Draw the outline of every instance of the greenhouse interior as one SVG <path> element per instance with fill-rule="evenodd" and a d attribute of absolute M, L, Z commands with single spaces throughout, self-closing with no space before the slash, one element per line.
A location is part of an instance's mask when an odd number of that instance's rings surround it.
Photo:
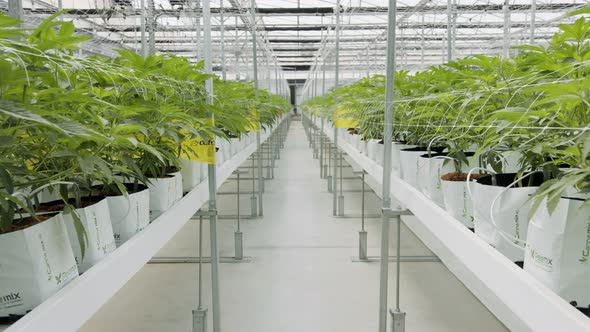
<path fill-rule="evenodd" d="M 590 331 L 590 76 L 590 0 L 0 0 L 0 332 L 177 332 L 403 332 Z"/>

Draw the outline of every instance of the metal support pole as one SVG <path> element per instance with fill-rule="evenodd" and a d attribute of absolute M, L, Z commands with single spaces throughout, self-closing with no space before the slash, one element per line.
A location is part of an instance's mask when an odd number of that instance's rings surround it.
<path fill-rule="evenodd" d="M 359 260 L 368 260 L 367 245 L 367 233 L 365 229 L 365 177 L 366 171 L 362 170 L 361 180 L 362 184 L 361 195 L 362 196 L 361 201 L 361 230 L 359 233 Z"/>
<path fill-rule="evenodd" d="M 421 15 L 421 60 L 421 65 L 424 66 L 425 64 L 425 24 L 424 26 L 425 20 L 425 15 L 423 12 Z"/>
<path fill-rule="evenodd" d="M 511 22 L 511 18 L 509 6 L 509 1 L 511 0 L 505 0 L 503 7 L 504 19 L 504 29 L 503 52 L 503 56 L 504 58 L 508 58 L 510 53 L 510 38 Z"/>
<path fill-rule="evenodd" d="M 272 139 L 269 137 L 267 140 L 266 145 L 267 143 L 267 154 L 266 173 L 266 178 L 271 178 L 271 172 L 270 174 L 271 167 L 270 169 L 271 164 L 272 152 Z"/>
<path fill-rule="evenodd" d="M 340 192 L 338 198 L 338 215 L 343 217 L 344 213 L 344 206 L 343 185 L 343 159 L 344 159 L 342 151 L 340 151 L 339 156 L 339 179 L 340 183 L 339 184 L 339 188 Z"/>
<path fill-rule="evenodd" d="M 22 0 L 8 0 L 8 15 L 12 17 L 22 21 L 23 19 L 23 11 Z"/>
<path fill-rule="evenodd" d="M 146 20 L 149 22 L 148 29 L 149 27 L 148 38 L 149 36 L 148 43 L 148 54 L 151 54 L 155 52 L 155 32 L 156 28 L 155 7 L 154 0 L 148 0 L 148 11 Z M 199 20 L 198 18 L 197 21 Z M 198 51 L 198 46 L 197 49 Z"/>
<path fill-rule="evenodd" d="M 220 38 L 221 56 L 222 78 L 223 81 L 226 81 L 226 70 L 225 49 L 225 39 L 224 37 L 225 33 L 224 20 L 225 22 L 224 13 L 224 1 L 220 1 Z"/>
<path fill-rule="evenodd" d="M 385 113 L 384 118 L 384 132 L 383 185 L 382 200 L 383 204 L 382 217 L 381 242 L 380 282 L 379 295 L 379 332 L 386 332 L 387 324 L 388 277 L 389 235 L 389 214 L 385 212 L 391 210 L 390 184 L 391 176 L 391 165 L 393 118 L 394 77 L 395 69 L 395 54 L 394 52 L 396 44 L 395 40 L 396 32 L 396 0 L 389 0 L 388 21 L 387 53 L 386 86 Z M 398 306 L 393 314 L 398 318 L 402 318 L 400 325 L 405 325 L 403 319 L 404 316 Z M 396 281 L 399 285 L 399 277 Z"/>
<path fill-rule="evenodd" d="M 234 249 L 235 253 L 234 258 L 237 260 L 243 260 L 243 234 L 241 231 L 240 218 L 241 214 L 240 209 L 240 179 L 241 171 L 238 170 L 234 173 L 237 173 L 237 229 L 234 235 L 234 240 L 235 238 L 234 245 L 235 243 Z"/>
<path fill-rule="evenodd" d="M 261 136 L 261 127 L 260 124 L 257 132 L 256 133 L 258 165 L 258 212 L 259 216 L 263 216 L 263 201 L 262 197 L 264 189 L 264 184 L 262 168 L 262 159 Z M 253 57 L 253 70 L 255 93 L 255 99 L 257 102 L 259 95 L 258 89 L 259 87 L 258 77 L 257 52 L 256 22 L 255 1 L 251 0 L 252 31 Z"/>
<path fill-rule="evenodd" d="M 333 146 L 330 143 L 328 146 L 328 161 L 327 170 L 328 170 L 326 178 L 327 180 L 327 188 L 329 192 L 333 192 L 333 186 L 332 175 L 330 174 L 332 159 Z"/>
<path fill-rule="evenodd" d="M 141 20 L 140 24 L 141 46 L 141 54 L 144 58 L 148 56 L 148 49 L 146 35 L 146 16 L 145 0 L 141 0 L 141 13 L 140 20 Z"/>
<path fill-rule="evenodd" d="M 203 262 L 202 253 L 202 243 L 203 217 L 201 214 L 199 217 L 198 254 L 199 259 L 198 262 L 198 305 L 196 310 L 193 310 L 193 332 L 207 332 L 207 309 L 202 303 L 202 260 Z"/>
<path fill-rule="evenodd" d="M 212 318 L 213 332 L 220 332 L 220 306 L 219 283 L 219 253 L 217 233 L 217 217 L 216 213 L 217 209 L 216 198 L 217 185 L 216 180 L 216 163 L 208 165 L 209 202 L 210 222 L 211 269 L 211 281 L 212 287 L 211 291 L 212 301 Z M 210 0 L 203 0 L 204 37 L 205 73 L 212 74 L 211 37 L 211 23 Z M 213 105 L 213 81 L 210 77 L 206 82 L 207 99 L 207 103 Z M 214 118 L 213 113 L 210 117 Z"/>
<path fill-rule="evenodd" d="M 256 160 L 253 155 L 252 160 L 252 186 L 251 207 L 251 215 L 252 217 L 256 217 L 258 215 L 257 210 L 257 206 L 256 185 L 256 181 L 255 172 L 256 168 L 255 161 Z"/>
<path fill-rule="evenodd" d="M 337 160 L 338 154 L 338 131 L 334 122 L 334 126 L 333 135 L 334 135 L 333 142 L 335 149 L 333 164 L 332 188 L 333 194 L 333 215 L 336 216 L 338 211 L 337 208 L 338 204 L 337 191 L 337 180 L 338 164 Z M 340 0 L 337 0 L 336 11 L 336 29 L 335 27 L 336 34 L 335 57 L 335 89 L 337 89 L 339 85 L 339 62 L 340 40 L 340 10 L 341 12 Z M 339 105 L 338 104 L 338 98 L 336 93 L 335 96 L 335 106 Z"/>
<path fill-rule="evenodd" d="M 324 178 L 326 175 L 324 168 L 324 132 L 323 132 L 325 124 L 325 120 L 322 116 L 320 123 L 321 128 L 320 129 L 320 178 Z M 326 79 L 326 59 L 324 58 L 322 62 L 322 97 L 325 101 Z"/>
<path fill-rule="evenodd" d="M 396 268 L 396 310 L 390 310 L 390 314 L 392 317 L 392 332 L 405 332 L 405 317 L 406 313 L 401 311 L 400 306 L 400 284 L 401 254 L 401 218 L 399 215 L 395 218 L 397 222 L 397 233 Z"/>
<path fill-rule="evenodd" d="M 536 18 L 536 0 L 531 0 L 531 17 L 530 34 L 530 38 L 529 43 L 534 46 L 535 40 Z"/>
<path fill-rule="evenodd" d="M 452 1 L 454 0 L 447 0 L 447 60 L 452 62 L 453 58 L 453 31 L 452 33 L 453 28 L 452 21 L 452 6 L 453 8 Z"/>

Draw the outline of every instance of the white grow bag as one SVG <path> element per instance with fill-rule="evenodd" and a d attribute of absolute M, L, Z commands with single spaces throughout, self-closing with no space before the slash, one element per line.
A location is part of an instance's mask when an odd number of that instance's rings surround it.
<path fill-rule="evenodd" d="M 368 150 L 367 147 L 367 141 L 361 139 L 359 145 L 359 149 L 358 149 L 361 154 L 367 155 Z"/>
<path fill-rule="evenodd" d="M 409 148 L 400 150 L 400 172 L 401 178 L 407 182 L 414 187 L 419 188 L 418 180 L 420 168 L 419 159 L 420 156 L 429 153 L 424 148 L 417 147 L 413 148 Z M 426 167 L 426 172 L 429 168 L 425 166 L 421 168 Z M 436 151 L 432 151 L 433 155 Z"/>
<path fill-rule="evenodd" d="M 202 163 L 185 159 L 180 159 L 181 170 L 182 180 L 182 189 L 184 193 L 189 192 L 196 186 L 201 183 L 202 179 Z"/>
<path fill-rule="evenodd" d="M 78 275 L 78 270 L 63 219 L 60 213 L 51 218 L 25 229 L 0 235 L 0 295 L 0 317 L 5 317 L 11 315 L 24 315 L 62 288 Z"/>
<path fill-rule="evenodd" d="M 216 144 L 218 145 L 215 147 L 219 149 L 216 151 L 216 165 L 219 166 L 223 165 L 224 161 L 225 163 L 224 155 L 223 151 L 222 144 L 218 143 Z"/>
<path fill-rule="evenodd" d="M 174 194 L 174 199 L 173 204 L 179 201 L 183 196 L 183 182 L 181 172 L 176 172 L 172 173 L 167 174 L 173 176 L 175 180 L 175 184 L 173 189 L 174 191 L 173 196 Z"/>
<path fill-rule="evenodd" d="M 129 184 L 126 189 L 130 192 L 127 196 L 121 195 L 107 197 L 116 246 L 118 247 L 147 226 L 150 222 L 150 193 L 147 187 L 139 185 L 140 191 L 131 194 L 133 185 Z"/>
<path fill-rule="evenodd" d="M 441 176 L 454 170 L 454 163 L 444 162 L 449 158 L 444 154 L 433 153 L 429 155 L 425 154 L 421 155 L 418 160 L 418 169 L 417 184 L 419 189 L 430 199 L 438 205 L 442 207 L 444 206 L 444 202 Z"/>
<path fill-rule="evenodd" d="M 243 148 L 243 144 L 241 140 L 237 138 L 231 138 L 230 141 L 230 158 L 234 156 L 240 152 Z"/>
<path fill-rule="evenodd" d="M 222 153 L 224 162 L 230 160 L 232 156 L 231 145 L 232 144 L 228 141 L 224 139 L 223 139 L 221 140 L 220 141 L 220 150 Z"/>
<path fill-rule="evenodd" d="M 468 194 L 466 181 L 446 181 L 441 181 L 444 201 L 444 207 L 450 214 L 468 228 L 473 230 L 475 228 L 472 201 Z"/>
<path fill-rule="evenodd" d="M 167 177 L 157 178 L 148 178 L 149 182 L 148 186 L 149 190 L 149 201 L 150 219 L 165 211 L 175 204 L 177 193 L 176 194 L 177 187 L 177 180 L 175 176 L 169 175 Z"/>
<path fill-rule="evenodd" d="M 524 252 L 517 244 L 527 241 L 528 215 L 531 208 L 530 195 L 534 194 L 542 182 L 542 174 L 537 173 L 531 176 L 535 181 L 535 186 L 506 188 L 515 181 L 515 173 L 508 173 L 482 177 L 471 184 L 472 201 L 474 212 L 474 219 L 475 233 L 512 261 L 519 262 L 524 260 Z M 492 185 L 493 176 L 497 179 L 498 185 Z M 528 184 L 529 178 L 524 178 L 521 183 Z"/>
<path fill-rule="evenodd" d="M 378 141 L 375 147 L 375 155 L 374 160 L 378 165 L 383 166 L 384 158 L 384 144 L 380 144 L 379 141 Z"/>
<path fill-rule="evenodd" d="M 87 207 L 76 209 L 80 220 L 86 232 L 88 241 L 84 257 L 82 255 L 73 218 L 71 214 L 62 214 L 78 267 L 81 274 L 86 271 L 116 249 L 116 245 L 110 215 L 108 202 L 105 198 Z"/>
<path fill-rule="evenodd" d="M 407 149 L 417 147 L 414 145 L 410 145 L 403 143 L 397 142 L 393 142 L 392 145 L 392 153 L 391 157 L 392 172 L 395 176 L 401 176 L 401 172 L 400 151 L 404 149 Z"/>
<path fill-rule="evenodd" d="M 377 153 L 376 149 L 377 149 L 376 145 L 378 144 L 378 140 L 373 139 L 369 139 L 366 144 L 367 156 L 370 159 L 374 161 L 375 161 L 376 157 L 376 153 Z"/>
<path fill-rule="evenodd" d="M 540 207 L 532 218 L 529 225 L 524 264 L 524 269 L 569 302 L 575 301 L 577 307 L 589 308 L 590 302 L 590 288 L 587 284 L 590 280 L 590 207 L 583 207 L 584 199 L 574 197 L 566 199 L 562 197 L 554 213 L 550 216 L 546 207 L 546 201 L 542 202 Z"/>
<path fill-rule="evenodd" d="M 425 154 L 419 157 L 419 169 L 418 184 L 421 191 L 429 198 L 441 207 L 445 207 L 445 193 L 443 187 L 443 182 L 453 182 L 451 181 L 443 181 L 441 176 L 456 171 L 452 158 L 448 157 L 446 153 L 433 153 L 429 155 Z M 462 210 L 466 209 L 465 203 L 470 199 L 466 200 L 467 194 L 464 182 L 462 186 L 452 185 L 447 186 L 449 196 L 448 200 L 453 209 L 460 206 Z M 463 164 L 460 172 L 465 172 L 477 167 L 477 160 L 471 156 L 475 154 L 470 152 L 466 153 L 470 164 L 467 168 Z M 472 211 L 470 214 L 472 220 Z M 459 193 L 464 192 L 464 194 Z"/>

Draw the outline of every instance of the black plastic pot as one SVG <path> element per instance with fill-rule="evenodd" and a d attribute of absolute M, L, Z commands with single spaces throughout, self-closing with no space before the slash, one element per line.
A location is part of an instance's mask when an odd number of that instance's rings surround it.
<path fill-rule="evenodd" d="M 428 147 L 414 147 L 416 148 L 411 148 L 403 149 L 400 151 L 413 152 L 418 152 L 422 151 L 426 152 L 441 153 L 447 148 L 445 147 L 430 147 L 430 151 Z"/>
<path fill-rule="evenodd" d="M 502 187 L 507 187 L 515 181 L 518 177 L 518 173 L 499 173 L 501 174 L 488 175 L 478 178 L 476 182 L 483 185 L 497 186 Z M 529 176 L 522 180 L 518 187 L 537 187 L 543 184 L 545 180 L 542 173 L 536 173 Z"/>

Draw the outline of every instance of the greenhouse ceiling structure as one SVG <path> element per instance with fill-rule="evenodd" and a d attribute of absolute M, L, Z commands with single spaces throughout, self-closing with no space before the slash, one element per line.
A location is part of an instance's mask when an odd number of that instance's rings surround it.
<path fill-rule="evenodd" d="M 232 79 L 248 80 L 252 78 L 252 30 L 256 29 L 259 49 L 257 59 L 261 74 L 260 79 L 263 87 L 273 88 L 271 82 L 283 78 L 302 80 L 313 76 L 315 70 L 322 66 L 333 75 L 336 54 L 335 47 L 337 36 L 340 43 L 338 53 L 342 82 L 385 71 L 387 12 L 388 0 L 219 0 L 211 1 L 212 13 L 213 62 L 215 71 Z M 566 13 L 589 4 L 584 0 L 406 0 L 397 2 L 396 60 L 398 69 L 415 70 L 473 54 L 498 54 L 506 56 L 514 52 L 511 47 L 527 43 L 541 44 L 557 31 L 559 24 L 571 22 Z M 199 61 L 203 56 L 201 0 L 0 0 L 0 10 L 7 10 L 10 4 L 17 8 L 22 3 L 24 20 L 32 25 L 60 9 L 67 9 L 79 29 L 96 38 L 85 47 L 84 52 L 114 55 L 114 49 L 126 48 L 142 52 L 154 51 L 188 57 L 193 61 Z"/>

